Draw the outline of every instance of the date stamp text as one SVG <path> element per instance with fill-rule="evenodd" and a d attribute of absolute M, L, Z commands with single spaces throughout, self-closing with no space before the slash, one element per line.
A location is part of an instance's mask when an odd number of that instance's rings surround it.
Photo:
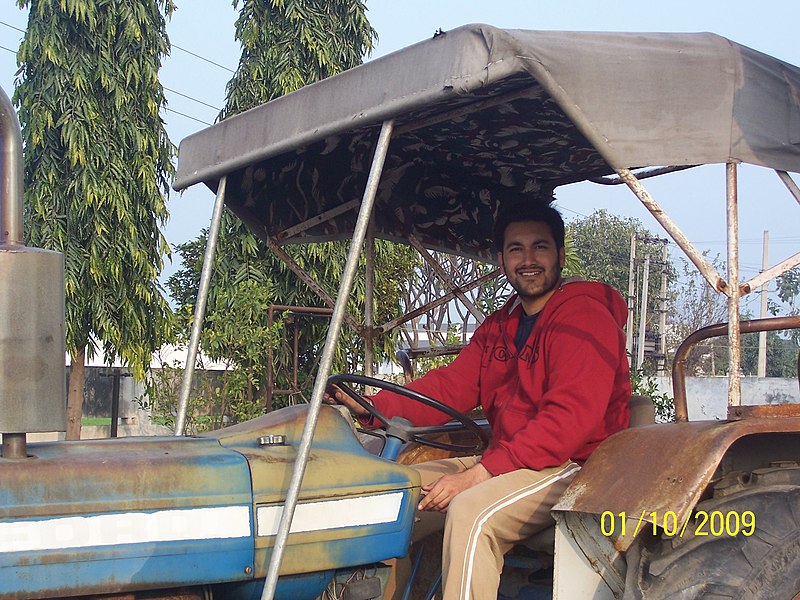
<path fill-rule="evenodd" d="M 636 537 L 639 533 L 650 528 L 654 536 L 662 534 L 668 537 L 683 537 L 684 535 L 721 537 L 752 536 L 756 529 L 756 517 L 753 511 L 706 511 L 700 510 L 695 512 L 681 524 L 675 512 L 642 511 L 640 515 L 630 515 L 625 512 L 616 513 L 609 511 L 602 512 L 600 523 L 602 534 L 607 537 L 632 535 Z M 686 531 L 691 520 L 694 526 Z M 631 530 L 632 520 L 636 520 L 635 526 Z"/>

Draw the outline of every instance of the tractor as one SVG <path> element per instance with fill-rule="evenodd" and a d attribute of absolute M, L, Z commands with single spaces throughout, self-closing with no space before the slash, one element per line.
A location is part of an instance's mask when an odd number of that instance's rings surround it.
<path fill-rule="evenodd" d="M 466 415 L 448 413 L 455 422 L 434 430 L 387 418 L 381 457 L 367 449 L 348 415 L 321 403 L 342 323 L 359 328 L 365 339 L 364 375 L 343 375 L 334 380 L 390 386 L 372 378 L 374 337 L 412 318 L 420 306 L 390 323 L 376 324 L 369 309 L 361 324 L 346 309 L 362 248 L 370 271 L 375 238 L 410 244 L 429 262 L 435 250 L 493 263 L 491 227 L 503 198 L 585 181 L 628 187 L 716 290 L 728 297 L 728 322 L 691 335 L 674 357 L 675 422 L 655 424 L 644 399 L 644 418 L 600 444 L 553 510 L 554 524 L 506 563 L 553 566 L 546 590 L 518 588 L 515 597 L 569 599 L 751 598 L 789 600 L 800 598 L 800 405 L 756 405 L 742 394 L 739 370 L 742 332 L 800 327 L 800 317 L 742 322 L 739 299 L 800 263 L 800 252 L 745 282 L 738 270 L 738 164 L 744 163 L 773 170 L 799 204 L 800 190 L 790 174 L 800 172 L 800 69 L 712 34 L 596 33 L 505 30 L 479 24 L 458 28 L 309 86 L 199 131 L 181 142 L 175 190 L 202 183 L 217 194 L 184 379 L 190 382 L 222 211 L 231 210 L 333 310 L 310 401 L 204 435 L 183 436 L 190 385 L 184 385 L 174 436 L 74 442 L 27 443 L 27 432 L 64 430 L 63 269 L 60 255 L 23 246 L 19 134 L 10 103 L 3 99 L 4 160 L 0 259 L 2 331 L 0 335 L 0 427 L 0 599 L 64 597 L 310 599 L 326 597 L 356 599 L 383 598 L 391 559 L 407 556 L 420 488 L 408 450 L 420 443 L 449 452 L 478 451 L 485 440 L 482 426 Z M 729 268 L 723 277 L 671 219 L 642 182 L 705 164 L 724 164 Z M 727 419 L 690 421 L 682 368 L 687 350 L 701 338 L 723 334 L 730 340 Z M 334 295 L 307 275 L 285 250 L 285 245 L 343 239 L 352 240 L 339 291 Z M 442 304 L 487 281 L 486 277 L 455 283 Z M 443 408 L 434 398 L 408 398 Z"/>

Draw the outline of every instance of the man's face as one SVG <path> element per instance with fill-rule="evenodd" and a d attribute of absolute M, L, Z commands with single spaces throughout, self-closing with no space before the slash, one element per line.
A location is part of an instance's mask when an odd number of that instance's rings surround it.
<path fill-rule="evenodd" d="M 538 221 L 510 222 L 505 231 L 503 250 L 498 256 L 502 271 L 511 285 L 519 295 L 527 315 L 541 310 L 546 302 L 559 285 L 561 271 L 564 265 L 565 255 L 564 248 L 558 248 L 547 224 Z"/>

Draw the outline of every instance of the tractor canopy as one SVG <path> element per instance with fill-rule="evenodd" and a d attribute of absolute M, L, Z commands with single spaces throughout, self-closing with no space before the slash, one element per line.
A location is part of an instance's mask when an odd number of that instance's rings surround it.
<path fill-rule="evenodd" d="M 744 162 L 784 171 L 800 172 L 800 68 L 709 33 L 599 33 L 504 30 L 481 24 L 463 26 L 306 87 L 196 133 L 181 142 L 176 190 L 201 182 L 215 191 L 221 176 L 227 176 L 226 203 L 259 234 L 280 244 L 350 238 L 382 121 L 394 120 L 394 130 L 375 199 L 375 236 L 405 243 L 411 235 L 429 248 L 491 261 L 491 223 L 500 203 L 508 198 L 535 197 L 560 185 L 614 174 L 618 169 Z"/>

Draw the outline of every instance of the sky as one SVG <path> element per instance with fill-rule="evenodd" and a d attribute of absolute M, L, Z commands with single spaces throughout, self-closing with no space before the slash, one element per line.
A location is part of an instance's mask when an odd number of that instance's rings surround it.
<path fill-rule="evenodd" d="M 485 23 L 503 28 L 588 31 L 709 31 L 796 65 L 800 65 L 800 43 L 796 40 L 800 4 L 795 0 L 676 0 L 665 2 L 566 0 L 557 1 L 514 0 L 367 0 L 368 18 L 380 36 L 372 59 L 432 36 L 438 28 L 447 30 L 469 23 Z M 225 99 L 225 86 L 238 62 L 240 50 L 233 33 L 237 13 L 229 0 L 175 0 L 178 8 L 167 27 L 173 48 L 160 73 L 169 104 L 163 115 L 171 139 L 176 145 L 186 136 L 211 124 Z M 746 166 L 740 170 L 740 266 L 742 278 L 753 277 L 761 268 L 763 230 L 769 230 L 769 263 L 774 264 L 800 250 L 800 207 L 772 171 Z M 725 166 L 714 165 L 644 182 L 647 188 L 699 249 L 725 257 Z M 658 225 L 626 188 L 578 184 L 557 189 L 558 205 L 567 221 L 589 215 L 599 207 L 623 217 L 634 217 L 659 236 L 666 237 Z M 204 186 L 196 186 L 181 194 L 173 192 L 168 203 L 171 216 L 164 233 L 172 246 L 196 237 L 210 221 L 214 197 Z M 15 54 L 27 23 L 27 14 L 9 0 L 0 4 L 0 85 L 10 97 L 17 68 Z M 164 278 L 177 269 L 177 259 L 164 270 Z M 758 304 L 755 295 L 745 303 L 755 310 Z"/>

